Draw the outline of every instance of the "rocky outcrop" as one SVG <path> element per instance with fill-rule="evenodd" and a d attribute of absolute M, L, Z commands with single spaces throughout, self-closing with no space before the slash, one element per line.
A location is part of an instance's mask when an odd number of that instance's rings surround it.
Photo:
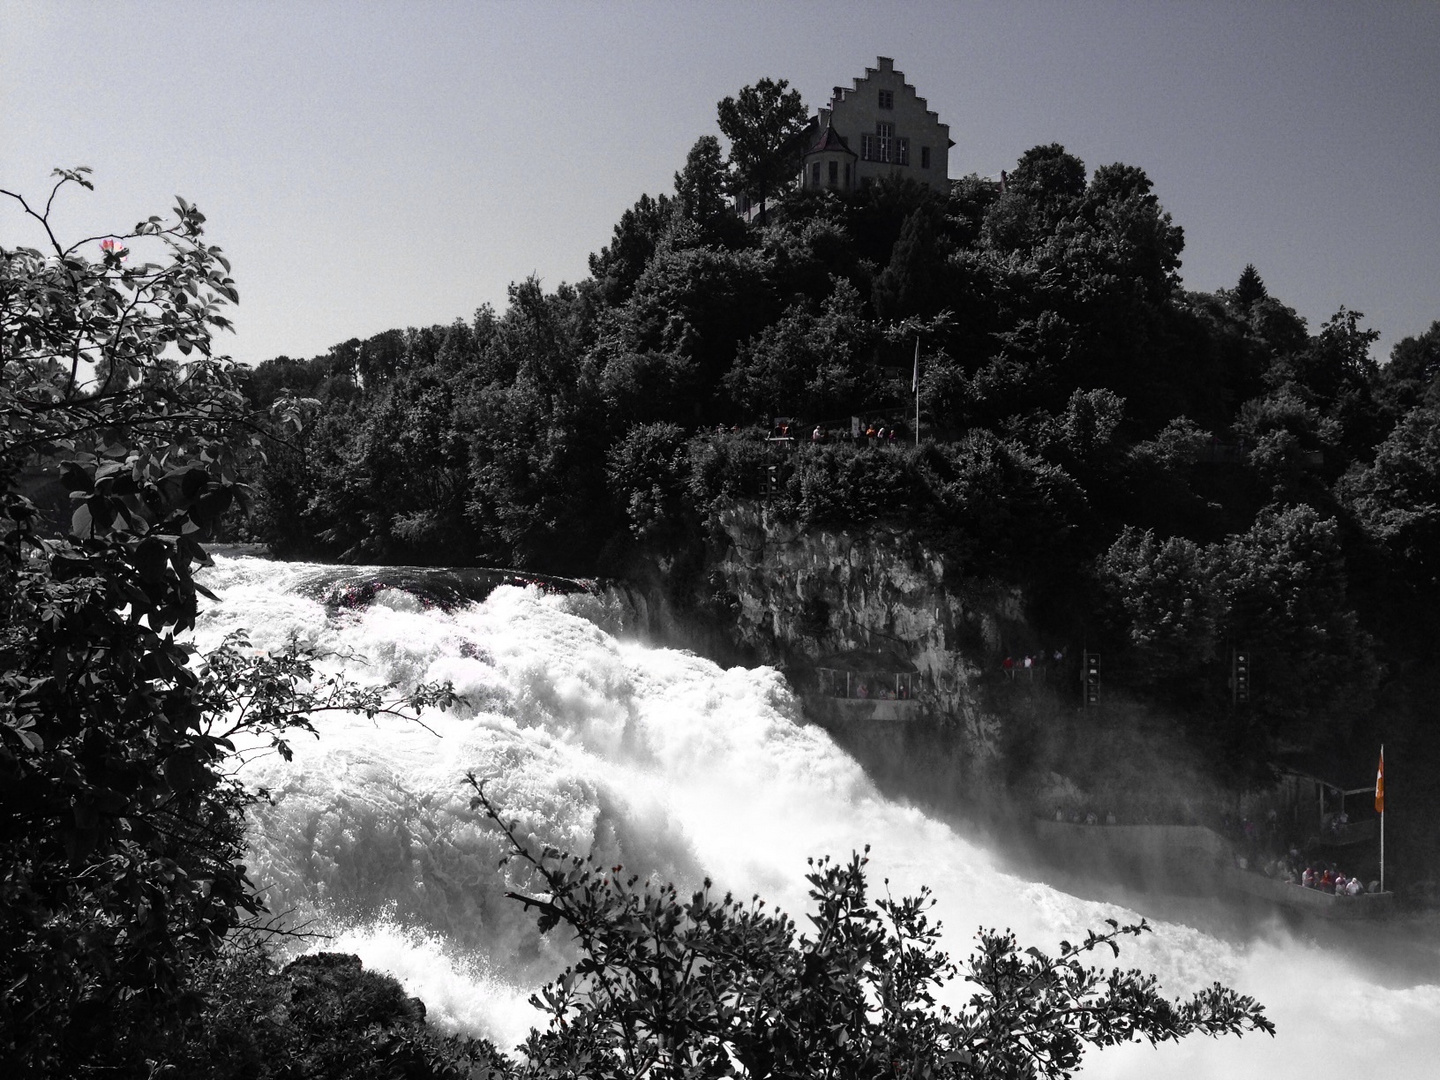
<path fill-rule="evenodd" d="M 640 567 L 608 593 L 613 628 L 729 661 L 772 664 L 783 668 L 802 695 L 808 716 L 836 732 L 861 758 L 881 772 L 914 769 L 915 741 L 943 742 L 947 770 L 972 785 L 992 783 L 1000 769 L 1002 722 L 986 705 L 985 675 L 1006 651 L 1020 656 L 1032 646 L 1018 591 L 967 579 L 902 524 L 868 524 L 858 529 L 802 529 L 774 517 L 762 502 L 737 502 L 718 512 L 703 565 L 682 568 L 658 559 Z M 906 701 L 836 697 L 836 672 L 892 688 L 897 674 L 906 674 Z"/>

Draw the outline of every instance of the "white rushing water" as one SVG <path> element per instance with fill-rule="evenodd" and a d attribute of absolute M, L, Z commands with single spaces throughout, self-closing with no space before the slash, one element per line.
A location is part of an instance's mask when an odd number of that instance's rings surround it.
<path fill-rule="evenodd" d="M 293 763 L 262 756 L 245 765 L 246 782 L 268 788 L 275 802 L 254 815 L 251 877 L 270 888 L 271 909 L 290 911 L 334 936 L 323 947 L 358 953 L 369 967 L 390 972 L 426 1003 L 437 1022 L 514 1047 L 534 1020 L 527 995 L 562 967 L 560 952 L 504 892 L 497 835 L 470 810 L 466 771 L 491 779 L 487 790 L 533 835 L 578 853 L 595 849 L 629 869 L 693 886 L 705 874 L 740 895 L 758 893 L 797 916 L 803 914 L 805 857 L 872 847 L 871 885 L 888 877 L 896 894 L 933 887 L 952 955 L 967 955 L 976 926 L 1013 927 L 1022 942 L 1049 949 L 1110 917 L 1134 921 L 1137 911 L 1083 899 L 1004 871 L 992 854 L 945 824 L 879 794 L 860 768 L 817 728 L 805 725 L 784 679 L 770 668 L 726 670 L 693 655 L 616 640 L 584 616 L 595 601 L 504 586 L 484 601 L 445 613 L 392 589 L 361 610 L 327 608 L 320 598 L 327 568 L 222 557 L 202 579 L 220 598 L 203 613 L 195 636 L 202 648 L 243 627 L 257 648 L 278 649 L 292 635 L 353 658 L 336 664 L 365 681 L 451 680 L 471 707 L 414 723 L 340 715 L 322 717 L 319 738 L 296 737 Z M 1185 994 L 1218 980 L 1260 999 L 1280 1034 L 1119 1048 L 1086 1057 L 1086 1077 L 1149 1077 L 1164 1071 L 1200 1078 L 1344 1076 L 1430 1077 L 1440 1074 L 1440 984 L 1433 944 L 1388 941 L 1375 930 L 1376 952 L 1305 941 L 1276 926 L 1217 936 L 1181 923 L 1153 921 L 1156 933 L 1126 945 L 1120 963 L 1155 971 L 1168 994 Z"/>

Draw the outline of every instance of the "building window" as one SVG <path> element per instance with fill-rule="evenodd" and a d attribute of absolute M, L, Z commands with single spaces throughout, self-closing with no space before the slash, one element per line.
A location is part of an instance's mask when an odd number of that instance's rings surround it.
<path fill-rule="evenodd" d="M 889 110 L 894 109 L 894 95 L 892 90 L 879 90 L 879 108 Z"/>
<path fill-rule="evenodd" d="M 828 178 L 829 186 L 833 187 L 838 184 L 839 162 L 832 160 L 828 164 Z"/>
<path fill-rule="evenodd" d="M 845 165 L 844 176 L 844 187 L 847 191 L 850 189 L 852 184 L 851 163 L 847 161 Z"/>
<path fill-rule="evenodd" d="M 876 155 L 875 160 L 888 163 L 892 160 L 895 124 L 888 122 L 878 122 L 876 126 Z"/>
<path fill-rule="evenodd" d="M 876 136 L 868 134 L 862 134 L 861 139 L 861 159 L 867 161 L 878 160 L 876 150 Z"/>
<path fill-rule="evenodd" d="M 820 186 L 821 174 L 821 167 L 819 161 L 812 163 L 811 172 L 811 188 L 817 188 Z"/>
<path fill-rule="evenodd" d="M 931 168 L 931 148 L 928 146 L 922 146 L 920 149 L 920 167 L 927 170 Z"/>
<path fill-rule="evenodd" d="M 899 165 L 906 166 L 910 164 L 908 137 L 898 137 L 896 141 L 896 161 Z"/>

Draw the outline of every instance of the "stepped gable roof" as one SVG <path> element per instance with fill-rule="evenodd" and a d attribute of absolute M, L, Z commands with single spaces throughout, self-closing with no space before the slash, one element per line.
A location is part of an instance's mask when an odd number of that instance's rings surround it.
<path fill-rule="evenodd" d="M 941 124 L 937 110 L 929 109 L 927 99 L 916 92 L 914 85 L 905 80 L 903 72 L 895 69 L 893 58 L 878 55 L 876 67 L 866 67 L 864 76 L 852 78 L 853 89 L 837 85 L 833 87 L 829 107 L 832 110 L 853 95 L 865 89 L 870 80 L 881 74 L 893 74 L 901 83 L 903 92 L 910 94 L 932 122 Z M 948 146 L 953 148 L 956 144 L 953 139 L 947 139 Z"/>

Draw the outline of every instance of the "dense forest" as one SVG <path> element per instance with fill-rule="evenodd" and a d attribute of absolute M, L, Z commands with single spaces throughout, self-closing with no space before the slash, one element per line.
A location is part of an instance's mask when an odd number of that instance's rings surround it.
<path fill-rule="evenodd" d="M 259 534 L 281 555 L 378 563 L 492 563 L 587 575 L 619 574 L 637 548 L 694 554 L 717 504 L 756 492 L 759 472 L 775 466 L 771 511 L 805 525 L 857 527 L 881 518 L 911 524 L 964 575 L 1020 586 L 1041 631 L 1104 650 L 1107 682 L 1171 714 L 1218 761 L 1251 772 L 1279 759 L 1336 769 L 1371 760 L 1382 737 L 1407 772 L 1440 763 L 1429 727 L 1440 530 L 1440 324 L 1400 342 L 1382 366 L 1361 313 L 1342 308 L 1314 332 L 1245 265 L 1228 291 L 1186 292 L 1179 276 L 1184 239 L 1141 168 L 1117 163 L 1091 170 L 1057 144 L 1028 149 L 1000 183 L 969 175 L 942 193 L 899 179 L 850 193 L 778 190 L 761 217 L 745 222 L 726 209 L 738 168 L 710 135 L 698 139 L 669 193 L 643 196 L 623 214 L 585 281 L 546 292 L 536 279 L 513 284 L 504 313 L 481 307 L 472 320 L 349 340 L 308 361 L 280 357 L 256 367 L 246 385 L 254 403 L 308 413 L 308 424 L 265 466 Z M 1237 710 L 1230 683 L 1234 651 L 1248 654 L 1254 673 Z M 771 435 L 783 416 L 796 449 L 777 454 Z M 916 438 L 911 380 L 919 370 L 920 429 Z"/>

